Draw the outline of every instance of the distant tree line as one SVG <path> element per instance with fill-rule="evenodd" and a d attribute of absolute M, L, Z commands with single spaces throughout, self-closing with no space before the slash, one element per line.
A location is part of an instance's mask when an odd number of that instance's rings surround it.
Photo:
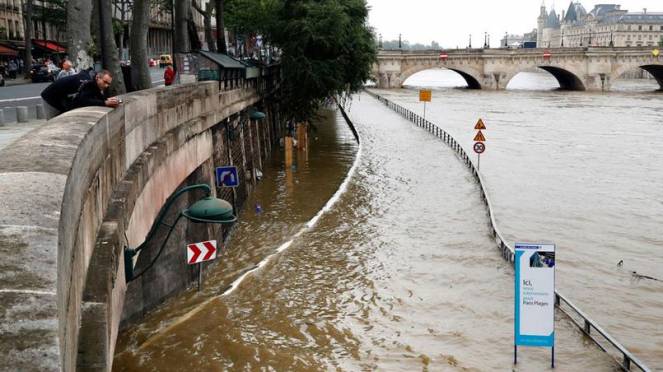
<path fill-rule="evenodd" d="M 407 50 L 412 50 L 435 49 L 441 49 L 440 44 L 433 40 L 430 44 L 426 44 L 416 43 L 412 44 L 406 40 L 401 40 L 401 48 Z M 382 41 L 382 49 L 399 49 L 399 42 L 397 38 L 396 40 L 392 40 Z"/>

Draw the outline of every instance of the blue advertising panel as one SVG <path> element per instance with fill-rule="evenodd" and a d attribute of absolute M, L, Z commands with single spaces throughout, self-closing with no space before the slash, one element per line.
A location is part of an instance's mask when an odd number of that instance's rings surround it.
<path fill-rule="evenodd" d="M 216 181 L 217 187 L 237 187 L 239 184 L 239 179 L 238 175 L 237 168 L 233 166 L 226 166 L 222 167 L 216 167 Z"/>
<path fill-rule="evenodd" d="M 555 277 L 555 244 L 548 244 L 515 243 L 515 345 L 547 347 L 554 347 Z"/>

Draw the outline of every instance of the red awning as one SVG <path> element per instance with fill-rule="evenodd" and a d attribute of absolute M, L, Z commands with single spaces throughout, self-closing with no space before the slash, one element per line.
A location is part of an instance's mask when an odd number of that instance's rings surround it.
<path fill-rule="evenodd" d="M 63 46 L 56 42 L 47 40 L 41 40 L 33 39 L 33 44 L 37 46 L 48 50 L 54 53 L 64 53 L 67 51 L 66 50 Z"/>
<path fill-rule="evenodd" d="M 18 56 L 18 51 L 3 45 L 0 45 L 0 56 Z"/>

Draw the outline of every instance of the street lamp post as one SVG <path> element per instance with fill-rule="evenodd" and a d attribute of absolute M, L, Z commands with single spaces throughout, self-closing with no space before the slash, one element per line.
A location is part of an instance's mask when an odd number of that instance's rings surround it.
<path fill-rule="evenodd" d="M 233 208 L 231 204 L 224 200 L 211 197 L 211 189 L 209 185 L 205 184 L 199 184 L 185 187 L 184 187 L 168 198 L 164 206 L 159 213 L 155 222 L 149 232 L 144 242 L 136 248 L 125 247 L 124 252 L 125 278 L 127 283 L 140 277 L 152 267 L 161 254 L 171 234 L 179 220 L 184 217 L 196 223 L 212 223 L 219 224 L 236 222 L 237 218 L 233 215 Z M 133 258 L 155 237 L 157 230 L 160 225 L 167 226 L 169 230 L 158 252 L 154 258 L 144 270 L 138 274 L 134 274 Z M 162 221 L 178 197 L 185 193 L 198 189 L 202 189 L 206 191 L 207 196 L 196 202 L 187 209 L 180 211 L 171 226 Z"/>
<path fill-rule="evenodd" d="M 488 36 L 487 32 L 484 32 L 484 49 L 488 48 Z"/>
<path fill-rule="evenodd" d="M 505 43 L 504 47 L 507 48 L 508 48 L 508 32 L 505 32 Z"/>
<path fill-rule="evenodd" d="M 469 34 L 469 41 L 468 48 L 471 49 L 472 47 L 472 36 L 473 35 Z"/>

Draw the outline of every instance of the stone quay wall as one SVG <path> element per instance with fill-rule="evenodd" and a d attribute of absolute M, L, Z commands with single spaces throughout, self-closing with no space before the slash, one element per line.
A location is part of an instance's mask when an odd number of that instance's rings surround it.
<path fill-rule="evenodd" d="M 248 82 L 229 90 L 220 90 L 216 81 L 150 89 L 126 95 L 123 104 L 117 109 L 94 107 L 79 109 L 61 115 L 0 151 L 0 249 L 4 257 L 0 274 L 0 370 L 110 370 L 120 322 L 136 320 L 165 299 L 189 286 L 195 275 L 181 257 L 168 252 L 149 273 L 126 286 L 122 251 L 126 246 L 135 247 L 142 243 L 166 199 L 180 187 L 203 182 L 212 186 L 213 193 L 240 206 L 239 193 L 247 194 L 255 183 L 255 172 L 271 151 L 271 145 L 281 134 L 276 105 L 269 103 L 258 94 L 259 84 Z M 229 234 L 227 228 L 180 222 L 167 246 L 172 248 L 189 239 L 221 239 Z M 229 164 L 238 165 L 243 186 L 239 190 L 215 189 L 214 167 Z M 140 271 L 156 251 L 149 245 L 138 258 L 136 270 Z M 268 115 L 260 122 L 249 119 L 248 107 L 255 107 Z M 202 195 L 191 193 L 179 199 L 175 209 L 188 205 Z"/>

